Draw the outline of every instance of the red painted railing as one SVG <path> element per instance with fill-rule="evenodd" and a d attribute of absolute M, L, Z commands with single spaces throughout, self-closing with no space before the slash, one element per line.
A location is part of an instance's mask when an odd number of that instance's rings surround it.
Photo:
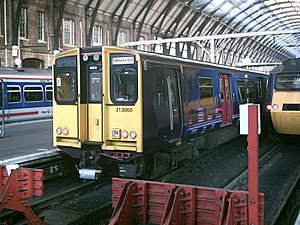
<path fill-rule="evenodd" d="M 12 170 L 10 176 L 4 166 L 0 166 L 0 211 L 7 209 L 20 212 L 24 215 L 29 225 L 43 225 L 45 224 L 32 210 L 28 204 L 25 200 L 34 196 L 41 196 L 43 193 L 43 170 L 35 169 L 31 169 L 21 168 L 14 170 Z"/>

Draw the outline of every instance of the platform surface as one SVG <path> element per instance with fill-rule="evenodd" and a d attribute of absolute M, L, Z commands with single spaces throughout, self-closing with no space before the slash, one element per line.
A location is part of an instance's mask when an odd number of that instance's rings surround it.
<path fill-rule="evenodd" d="M 52 119 L 47 119 L 49 120 L 29 121 L 20 123 L 6 124 L 5 132 L 5 136 L 0 139 L 0 162 L 6 161 L 12 158 L 20 158 L 25 157 L 29 155 L 33 156 L 34 155 L 40 156 L 44 154 L 48 154 L 50 152 L 54 152 L 56 151 L 52 143 Z"/>

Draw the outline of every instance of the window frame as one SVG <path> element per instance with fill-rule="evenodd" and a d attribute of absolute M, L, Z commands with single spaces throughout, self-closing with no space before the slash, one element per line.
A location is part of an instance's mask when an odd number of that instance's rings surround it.
<path fill-rule="evenodd" d="M 199 76 L 198 79 L 199 96 L 199 102 L 200 106 L 206 107 L 207 106 L 211 106 L 215 105 L 215 103 L 209 104 L 210 105 L 205 105 L 201 104 L 201 100 L 203 100 L 207 98 L 213 98 L 215 99 L 214 82 L 213 83 L 213 78 L 211 77 L 203 76 Z M 202 98 L 201 91 L 201 87 L 204 88 L 202 87 L 211 88 L 212 90 L 212 95 L 209 97 Z M 210 86 L 204 85 L 206 86 L 201 85 L 200 79 L 210 80 L 211 82 L 211 86 L 209 85 Z M 214 99 L 214 102 L 216 101 Z"/>
<path fill-rule="evenodd" d="M 75 46 L 75 20 L 67 18 L 64 18 L 63 21 L 63 43 L 64 45 Z M 69 42 L 66 42 L 66 31 L 69 31 Z M 66 26 L 66 22 L 70 22 L 68 24 L 68 26 Z M 67 27 L 70 30 L 66 30 Z"/>
<path fill-rule="evenodd" d="M 117 40 L 117 46 L 123 46 L 121 45 L 125 44 L 126 40 L 126 32 L 125 31 L 121 31 L 118 33 Z"/>
<path fill-rule="evenodd" d="M 77 64 L 76 67 L 56 67 L 55 65 L 54 72 L 54 96 L 55 102 L 59 105 L 76 105 L 76 103 L 78 100 L 78 85 Z M 62 73 L 66 73 L 66 72 L 70 73 L 74 73 L 74 78 L 76 82 L 75 85 L 75 89 L 74 98 L 69 100 L 59 100 L 57 94 L 57 75 Z M 59 70 L 59 73 L 57 73 L 57 70 Z"/>
<path fill-rule="evenodd" d="M 45 94 L 44 99 L 48 102 L 53 102 L 53 89 L 53 85 L 46 85 L 44 89 L 45 91 L 44 92 L 44 96 Z M 47 92 L 50 92 L 50 91 L 47 90 L 48 87 L 51 87 L 51 94 L 52 98 L 51 100 L 48 100 L 47 97 Z"/>
<path fill-rule="evenodd" d="M 93 28 L 93 35 L 92 33 L 93 46 L 102 46 L 103 42 L 103 30 L 102 26 L 98 25 L 94 25 Z M 97 29 L 98 36 L 97 40 L 98 39 L 96 43 L 95 41 L 95 29 Z"/>
<path fill-rule="evenodd" d="M 45 12 L 38 10 L 37 13 L 37 40 L 40 41 L 45 41 Z M 41 36 L 42 36 L 40 39 L 40 32 L 39 28 L 41 28 Z M 42 19 L 40 22 L 40 15 L 42 15 Z M 41 21 L 41 25 L 40 23 Z"/>
<path fill-rule="evenodd" d="M 42 85 L 24 85 L 23 88 L 23 96 L 24 102 L 29 103 L 34 103 L 43 102 L 44 100 L 44 90 Z M 27 101 L 25 96 L 25 92 L 40 92 L 42 93 L 41 97 L 42 95 L 42 100 L 36 101 Z M 28 91 L 24 90 L 27 88 L 25 87 L 40 87 L 41 89 L 41 91 L 33 90 L 26 90 Z"/>
<path fill-rule="evenodd" d="M 7 94 L 13 92 L 19 92 L 20 101 L 18 102 L 10 102 L 8 96 L 7 97 L 7 103 L 10 104 L 17 104 L 21 103 L 23 99 L 22 98 L 22 91 L 21 91 L 22 89 L 20 85 L 7 85 L 6 90 L 7 88 Z M 20 90 L 16 91 L 10 91 L 9 88 L 11 87 L 16 87 Z"/>
<path fill-rule="evenodd" d="M 110 98 L 113 103 L 117 105 L 135 105 L 136 101 L 137 103 L 138 95 L 138 80 L 139 82 L 138 75 L 138 66 L 136 61 L 136 57 L 134 54 L 130 54 L 122 53 L 120 54 L 111 54 L 110 57 L 110 75 L 109 73 L 110 81 Z M 114 96 L 114 91 L 115 83 L 114 85 L 115 79 L 115 75 L 112 74 L 113 69 L 112 58 L 114 58 L 114 56 L 121 57 L 133 57 L 134 59 L 134 63 L 132 64 L 128 64 L 118 65 L 121 66 L 125 66 L 122 68 L 134 70 L 135 72 L 135 76 L 134 81 L 135 83 L 134 88 L 135 94 L 134 98 L 130 101 L 118 101 Z"/>
<path fill-rule="evenodd" d="M 28 37 L 28 15 L 27 8 L 23 7 L 22 7 L 20 12 L 19 25 L 19 37 L 23 39 L 27 39 Z M 23 34 L 23 30 L 22 30 L 24 27 L 24 37 Z M 23 20 L 24 18 L 24 22 Z"/>

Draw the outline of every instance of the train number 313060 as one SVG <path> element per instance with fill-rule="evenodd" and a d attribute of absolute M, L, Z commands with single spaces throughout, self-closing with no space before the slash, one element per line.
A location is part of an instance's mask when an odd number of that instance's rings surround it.
<path fill-rule="evenodd" d="M 133 108 L 123 107 L 125 108 L 121 107 L 123 108 L 119 107 L 117 107 L 116 110 L 116 112 L 133 112 Z"/>

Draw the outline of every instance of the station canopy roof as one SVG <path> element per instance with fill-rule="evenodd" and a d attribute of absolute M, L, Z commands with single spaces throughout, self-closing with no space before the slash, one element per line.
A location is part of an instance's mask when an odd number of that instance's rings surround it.
<path fill-rule="evenodd" d="M 124 20 L 133 21 L 136 27 L 149 27 L 154 34 L 161 38 L 193 37 L 198 36 L 219 35 L 223 35 L 235 33 L 257 32 L 274 31 L 289 31 L 293 30 L 296 32 L 277 35 L 268 35 L 237 38 L 222 39 L 217 41 L 216 46 L 241 55 L 244 57 L 259 58 L 263 61 L 273 62 L 280 61 L 300 56 L 299 40 L 300 30 L 300 0 L 102 0 L 72 0 L 89 7 L 93 8 L 101 1 L 98 10 L 106 14 L 114 15 L 116 21 L 120 16 Z M 264 58 L 260 58 L 260 54 L 270 55 L 270 57 Z M 207 41 L 202 44 L 208 47 L 210 41 Z"/>

